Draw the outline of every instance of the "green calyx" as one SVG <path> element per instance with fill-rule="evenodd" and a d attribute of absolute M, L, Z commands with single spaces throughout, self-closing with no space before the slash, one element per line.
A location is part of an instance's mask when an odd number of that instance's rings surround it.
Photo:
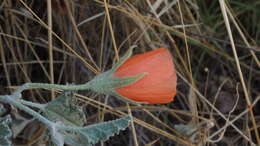
<path fill-rule="evenodd" d="M 90 87 L 88 88 L 98 93 L 106 94 L 118 97 L 122 100 L 133 103 L 137 103 L 129 99 L 118 94 L 115 90 L 116 88 L 129 85 L 132 84 L 137 81 L 144 77 L 146 73 L 142 73 L 134 76 L 120 77 L 113 77 L 113 73 L 129 58 L 131 57 L 132 53 L 134 47 L 131 47 L 125 55 L 109 70 L 97 76 L 89 82 L 86 84 L 89 84 Z"/>

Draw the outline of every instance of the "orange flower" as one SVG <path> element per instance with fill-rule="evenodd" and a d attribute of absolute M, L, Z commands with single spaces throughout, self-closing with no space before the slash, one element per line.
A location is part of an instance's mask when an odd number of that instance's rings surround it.
<path fill-rule="evenodd" d="M 177 79 L 175 70 L 171 54 L 166 48 L 160 48 L 155 50 L 138 55 L 136 55 L 130 58 L 125 62 L 114 72 L 113 77 L 120 77 L 133 76 L 142 73 L 148 73 L 144 77 L 137 81 L 129 85 L 120 87 L 115 89 L 116 92 L 122 96 L 126 97 L 130 99 L 138 102 L 159 103 L 167 103 L 171 102 L 176 94 L 176 83 Z"/>

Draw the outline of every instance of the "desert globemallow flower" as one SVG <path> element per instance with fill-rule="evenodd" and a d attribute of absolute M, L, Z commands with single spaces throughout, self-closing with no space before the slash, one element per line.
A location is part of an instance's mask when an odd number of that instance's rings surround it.
<path fill-rule="evenodd" d="M 128 101 L 137 102 L 150 103 L 154 104 L 161 103 L 167 103 L 171 102 L 176 94 L 176 82 L 177 80 L 176 73 L 171 53 L 167 49 L 163 48 L 159 48 L 152 51 L 130 57 L 133 50 L 128 51 L 128 52 L 116 65 L 112 67 L 112 69 L 96 77 L 93 81 L 92 90 L 106 94 L 115 95 L 113 96 L 119 97 Z"/>

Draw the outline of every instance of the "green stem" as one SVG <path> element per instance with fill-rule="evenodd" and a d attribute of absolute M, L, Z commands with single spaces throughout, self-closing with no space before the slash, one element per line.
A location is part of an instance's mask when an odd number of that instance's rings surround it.
<path fill-rule="evenodd" d="M 90 88 L 90 84 L 89 83 L 78 85 L 63 85 L 55 84 L 39 83 L 26 83 L 26 87 L 27 86 L 30 88 L 41 88 L 54 89 L 69 90 L 86 90 Z"/>
<path fill-rule="evenodd" d="M 69 131 L 74 131 L 74 132 L 79 130 L 80 128 L 81 127 L 73 126 L 65 126 L 57 124 L 49 120 L 33 110 L 28 107 L 24 105 L 23 104 L 40 108 L 45 106 L 41 104 L 35 104 L 30 102 L 24 101 L 21 100 L 17 101 L 17 98 L 7 95 L 3 95 L 5 96 L 0 96 L 0 101 L 6 103 L 10 104 L 17 107 L 18 108 L 25 111 L 27 113 L 31 115 L 36 119 L 43 123 L 48 127 L 51 128 L 56 127 L 57 129 L 61 129 Z M 22 104 L 20 103 L 24 103 Z"/>
<path fill-rule="evenodd" d="M 28 106 L 35 107 L 41 110 L 45 110 L 43 109 L 45 108 L 47 104 L 41 104 L 35 103 L 28 101 L 23 100 L 19 100 L 19 102 L 23 104 Z"/>
<path fill-rule="evenodd" d="M 43 123 L 47 126 L 49 127 L 53 127 L 54 124 L 56 124 L 52 122 L 47 119 L 38 113 L 26 106 L 25 106 L 17 101 L 17 99 L 11 96 L 7 95 L 3 96 L 0 96 L 0 101 L 13 105 L 17 107 L 22 110 L 23 110 L 27 113 L 31 115 L 35 118 Z"/>
<path fill-rule="evenodd" d="M 53 89 L 70 90 L 85 90 L 90 89 L 91 85 L 90 82 L 87 82 L 87 83 L 79 85 L 63 85 L 55 84 L 39 83 L 26 83 L 24 84 L 19 88 L 15 91 L 13 95 L 16 97 L 20 97 L 21 92 L 27 89 L 32 88 L 40 88 Z"/>

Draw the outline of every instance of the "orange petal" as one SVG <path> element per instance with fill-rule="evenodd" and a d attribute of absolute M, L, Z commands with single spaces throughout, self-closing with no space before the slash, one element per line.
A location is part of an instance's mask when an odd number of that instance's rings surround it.
<path fill-rule="evenodd" d="M 133 56 L 130 58 L 122 65 L 118 68 L 114 74 L 115 77 L 133 76 L 142 73 L 149 73 L 143 77 L 143 78 L 132 84 L 127 86 L 116 88 L 115 90 L 121 95 L 136 101 L 152 103 L 167 103 L 172 101 L 176 93 L 176 82 L 177 80 L 173 62 L 172 57 L 170 53 L 166 48 L 160 48 L 143 54 Z"/>

